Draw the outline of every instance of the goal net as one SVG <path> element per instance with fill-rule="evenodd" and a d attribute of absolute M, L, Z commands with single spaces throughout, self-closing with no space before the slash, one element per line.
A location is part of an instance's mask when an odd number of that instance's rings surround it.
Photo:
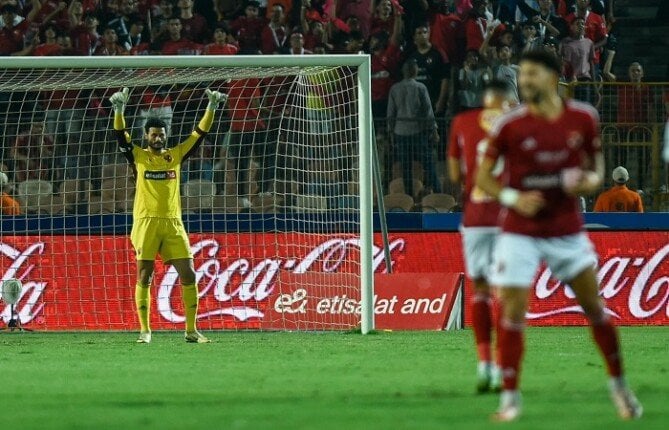
<path fill-rule="evenodd" d="M 214 125 L 200 146 L 184 162 L 174 180 L 180 181 L 183 218 L 193 254 L 200 299 L 197 324 L 200 329 L 320 330 L 361 328 L 364 333 L 374 327 L 371 310 L 373 264 L 382 265 L 382 258 L 374 259 L 371 232 L 371 176 L 368 56 L 321 56 L 213 57 L 74 57 L 6 58 L 0 66 L 0 122 L 2 129 L 1 171 L 5 173 L 0 239 L 2 280 L 18 278 L 24 286 L 15 311 L 24 327 L 41 330 L 138 330 L 134 301 L 136 270 L 134 251 L 129 240 L 134 194 L 133 170 L 119 150 L 112 128 L 114 115 L 108 97 L 125 86 L 130 89 L 130 100 L 124 115 L 134 144 L 144 146 L 143 125 L 152 117 L 166 122 L 169 148 L 181 143 L 192 133 L 207 106 L 206 88 L 229 94 L 228 102 L 215 113 Z M 183 329 L 184 316 L 180 286 L 175 268 L 157 258 L 152 286 L 151 329 Z M 5 323 L 12 318 L 10 304 L 2 303 L 2 318 Z"/>

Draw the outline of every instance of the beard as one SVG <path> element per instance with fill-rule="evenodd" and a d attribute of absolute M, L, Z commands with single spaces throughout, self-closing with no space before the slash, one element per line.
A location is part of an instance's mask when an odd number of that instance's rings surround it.
<path fill-rule="evenodd" d="M 533 87 L 530 87 L 523 90 L 521 90 L 521 94 L 526 102 L 537 104 L 544 100 L 544 94 L 538 90 Z"/>

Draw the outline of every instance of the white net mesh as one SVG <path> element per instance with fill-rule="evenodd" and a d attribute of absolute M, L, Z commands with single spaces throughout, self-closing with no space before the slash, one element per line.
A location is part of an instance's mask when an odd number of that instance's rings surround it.
<path fill-rule="evenodd" d="M 107 98 L 122 87 L 130 87 L 130 101 L 124 114 L 135 145 L 143 142 L 143 126 L 148 118 L 157 117 L 167 122 L 168 148 L 188 138 L 207 106 L 206 87 L 230 94 L 226 106 L 216 113 L 214 125 L 201 145 L 180 167 L 182 216 L 189 236 L 200 292 L 199 325 L 201 329 L 238 328 L 271 329 L 346 329 L 358 325 L 360 288 L 358 157 L 359 136 L 356 69 L 349 67 L 215 67 L 201 67 L 0 69 L 0 124 L 2 132 L 1 170 L 7 174 L 0 241 L 3 279 L 18 278 L 23 282 L 23 295 L 16 308 L 24 326 L 44 330 L 72 329 L 137 330 L 133 293 L 136 277 L 134 252 L 128 237 L 133 220 L 134 180 L 132 170 L 118 148 L 112 128 L 113 112 Z M 183 307 L 175 269 L 157 258 L 152 290 L 152 325 L 154 329 L 183 329 Z M 6 322 L 10 317 L 8 305 L 1 314 Z"/>

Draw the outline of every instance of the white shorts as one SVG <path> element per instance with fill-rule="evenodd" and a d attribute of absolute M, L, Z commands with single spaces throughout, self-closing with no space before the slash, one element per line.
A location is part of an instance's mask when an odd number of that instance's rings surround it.
<path fill-rule="evenodd" d="M 460 227 L 462 238 L 466 273 L 469 278 L 474 280 L 483 279 L 488 280 L 491 273 L 494 246 L 497 237 L 500 232 L 499 228 L 495 227 Z"/>
<path fill-rule="evenodd" d="M 585 233 L 580 233 L 559 237 L 541 238 L 509 233 L 501 233 L 497 238 L 495 249 L 493 255 L 493 268 L 491 276 L 491 283 L 497 287 L 530 287 L 534 279 L 541 262 L 545 262 L 551 271 L 554 278 L 565 283 L 571 281 L 586 268 L 595 266 L 599 262 L 593 245 Z"/>

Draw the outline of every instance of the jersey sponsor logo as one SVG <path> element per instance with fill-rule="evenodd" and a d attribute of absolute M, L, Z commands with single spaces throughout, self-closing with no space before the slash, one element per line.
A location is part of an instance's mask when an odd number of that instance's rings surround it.
<path fill-rule="evenodd" d="M 561 163 L 565 161 L 569 156 L 570 152 L 565 149 L 557 151 L 537 151 L 534 157 L 536 162 L 543 164 L 552 164 Z"/>
<path fill-rule="evenodd" d="M 177 178 L 176 172 L 173 170 L 169 170 L 165 171 L 144 171 L 144 179 L 155 180 L 171 180 Z"/>
<path fill-rule="evenodd" d="M 560 186 L 560 176 L 557 174 L 553 174 L 551 175 L 533 175 L 527 176 L 522 179 L 522 184 L 525 189 L 549 189 L 556 188 Z"/>
<path fill-rule="evenodd" d="M 534 150 L 537 146 L 537 140 L 532 137 L 527 137 L 521 144 L 521 148 L 526 151 Z"/>
<path fill-rule="evenodd" d="M 580 132 L 576 131 L 571 131 L 568 136 L 567 141 L 567 145 L 572 149 L 576 149 L 580 147 L 583 143 L 584 141 L 584 137 Z"/>

